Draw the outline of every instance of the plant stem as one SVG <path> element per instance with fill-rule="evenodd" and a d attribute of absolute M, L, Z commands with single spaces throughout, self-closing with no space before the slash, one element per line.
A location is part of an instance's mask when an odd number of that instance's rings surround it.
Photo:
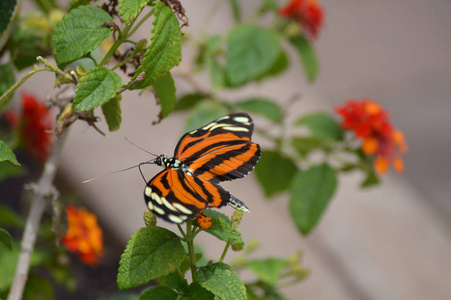
<path fill-rule="evenodd" d="M 187 247 L 188 245 L 189 259 L 192 278 L 193 282 L 194 281 L 194 277 L 196 270 L 196 265 L 195 267 L 196 261 L 194 249 L 193 232 L 192 230 L 193 228 L 191 221 L 187 221 L 186 223 Z"/>
<path fill-rule="evenodd" d="M 224 260 L 229 248 L 231 244 L 231 238 L 227 243 L 219 260 L 219 262 L 223 262 L 223 260 Z"/>
<path fill-rule="evenodd" d="M 21 300 L 28 275 L 30 262 L 37 236 L 39 225 L 47 203 L 47 197 L 51 194 L 52 188 L 52 184 L 57 168 L 58 159 L 62 148 L 65 137 L 65 134 L 61 138 L 57 139 L 52 151 L 45 164 L 43 172 L 38 182 L 33 188 L 34 193 L 33 197 L 33 201 L 31 205 L 21 243 L 21 249 L 12 285 L 7 300 Z"/>
<path fill-rule="evenodd" d="M 6 101 L 9 96 L 18 88 L 29 78 L 33 75 L 38 72 L 45 71 L 49 71 L 49 69 L 47 68 L 39 68 L 35 67 L 35 68 L 26 74 L 22 79 L 17 82 L 6 91 L 0 98 L 0 105 L 2 105 L 4 101 Z"/>

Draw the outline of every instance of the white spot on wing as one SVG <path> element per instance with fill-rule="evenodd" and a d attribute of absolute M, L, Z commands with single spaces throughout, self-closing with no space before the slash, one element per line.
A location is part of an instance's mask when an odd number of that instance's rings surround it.
<path fill-rule="evenodd" d="M 154 210 L 154 206 L 152 202 L 150 200 L 147 204 L 147 205 L 150 210 Z"/>
<path fill-rule="evenodd" d="M 161 199 L 156 193 L 152 193 L 151 196 L 151 198 L 155 200 L 158 204 L 162 205 L 163 203 Z"/>
<path fill-rule="evenodd" d="M 177 212 L 178 211 L 172 204 L 167 201 L 165 197 L 161 197 L 161 199 L 164 205 L 170 209 Z"/>
<path fill-rule="evenodd" d="M 145 194 L 147 197 L 151 197 L 152 191 L 152 189 L 148 186 L 146 186 L 145 190 Z"/>
<path fill-rule="evenodd" d="M 188 214 L 192 214 L 192 211 L 188 209 L 184 206 L 178 203 L 174 203 L 173 206 L 179 210 L 181 212 L 190 215 Z"/>
<path fill-rule="evenodd" d="M 233 131 L 242 131 L 247 132 L 250 131 L 246 128 L 244 127 L 233 127 L 223 126 L 223 129 Z"/>
<path fill-rule="evenodd" d="M 155 212 L 161 215 L 164 215 L 165 214 L 164 210 L 157 206 L 155 206 L 154 209 Z"/>
<path fill-rule="evenodd" d="M 243 123 L 247 125 L 250 125 L 249 120 L 249 118 L 245 117 L 236 117 L 232 120 L 235 120 L 237 122 Z"/>
<path fill-rule="evenodd" d="M 172 222 L 177 223 L 181 223 L 183 222 L 183 218 L 182 220 L 181 218 L 171 214 L 169 214 L 168 217 Z"/>

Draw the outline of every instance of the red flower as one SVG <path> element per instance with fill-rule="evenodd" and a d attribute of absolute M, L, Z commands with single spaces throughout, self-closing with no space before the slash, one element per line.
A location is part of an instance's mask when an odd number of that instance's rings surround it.
<path fill-rule="evenodd" d="M 197 216 L 197 221 L 200 227 L 205 230 L 206 229 L 210 228 L 212 226 L 211 217 L 206 216 L 201 213 L 200 212 Z"/>
<path fill-rule="evenodd" d="M 363 99 L 359 101 L 348 100 L 343 107 L 336 108 L 336 112 L 343 117 L 342 128 L 355 131 L 356 136 L 363 140 L 362 147 L 363 152 L 368 155 L 374 155 L 374 166 L 379 173 L 384 174 L 388 169 L 389 165 L 393 165 L 396 171 L 401 172 L 404 168 L 400 153 L 405 154 L 408 150 L 402 132 L 393 128 L 390 122 L 388 113 L 382 109 L 380 105 L 369 99 Z"/>
<path fill-rule="evenodd" d="M 20 142 L 29 153 L 40 162 L 44 162 L 50 151 L 53 142 L 53 138 L 50 132 L 53 126 L 53 116 L 43 103 L 39 102 L 34 95 L 22 94 L 22 111 L 20 116 L 11 111 L 4 113 L 5 117 L 13 128 L 18 128 Z"/>
<path fill-rule="evenodd" d="M 78 208 L 73 205 L 66 205 L 66 209 L 68 221 L 68 230 L 65 236 L 61 240 L 61 242 L 69 251 L 77 254 L 83 263 L 90 265 L 99 265 L 99 259 L 102 257 L 104 252 L 103 247 L 103 234 L 101 229 L 98 225 L 96 216 L 88 211 L 84 208 Z"/>
<path fill-rule="evenodd" d="M 314 38 L 316 38 L 319 30 L 322 25 L 324 16 L 324 12 L 322 8 L 316 0 L 292 0 L 284 7 L 279 10 L 279 14 L 283 17 L 296 20 L 303 29 L 307 32 Z"/>

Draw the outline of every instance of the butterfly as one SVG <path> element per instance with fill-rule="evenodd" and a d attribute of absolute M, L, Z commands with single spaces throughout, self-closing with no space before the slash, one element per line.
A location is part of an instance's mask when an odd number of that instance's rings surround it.
<path fill-rule="evenodd" d="M 261 152 L 259 145 L 250 141 L 253 130 L 253 122 L 249 115 L 242 113 L 235 113 L 218 119 L 199 128 L 183 135 L 177 145 L 172 158 L 162 155 L 158 156 L 151 162 L 165 169 L 159 173 L 146 184 L 144 195 L 148 208 L 156 215 L 170 222 L 180 224 L 194 217 L 209 207 L 220 207 L 229 205 L 236 209 L 249 212 L 245 204 L 217 184 L 221 182 L 245 177 L 255 166 L 260 158 Z"/>

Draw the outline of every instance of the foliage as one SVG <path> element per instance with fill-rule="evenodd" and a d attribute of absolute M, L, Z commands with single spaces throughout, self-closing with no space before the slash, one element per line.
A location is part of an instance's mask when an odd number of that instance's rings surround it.
<path fill-rule="evenodd" d="M 262 83 L 286 72 L 291 64 L 290 52 L 301 62 L 307 81 L 313 83 L 319 75 L 320 67 L 314 44 L 323 24 L 324 11 L 317 1 L 289 0 L 282 7 L 274 0 L 255 0 L 261 5 L 247 17 L 240 8 L 245 1 L 229 0 L 233 26 L 220 34 L 208 35 L 206 22 L 197 34 L 189 34 L 183 27 L 189 25 L 185 10 L 178 0 L 113 0 L 100 3 L 87 0 L 73 0 L 65 7 L 52 0 L 34 0 L 39 10 L 21 16 L 15 0 L 4 0 L 0 6 L 0 55 L 9 56 L 11 61 L 0 64 L 0 117 L 5 120 L 0 132 L 0 181 L 21 174 L 20 161 L 14 153 L 21 149 L 33 153 L 40 163 L 51 160 L 49 153 L 57 148 L 49 131 L 52 127 L 58 137 L 64 136 L 65 129 L 75 122 L 82 121 L 103 134 L 96 124 L 99 119 L 97 113 L 102 110 L 109 131 L 119 131 L 122 121 L 121 108 L 130 90 L 152 91 L 161 107 L 154 124 L 174 113 L 187 113 L 186 132 L 234 111 L 245 111 L 259 117 L 254 127 L 259 139 L 264 140 L 261 159 L 255 170 L 257 180 L 268 200 L 277 195 L 287 195 L 293 223 L 302 235 L 307 235 L 316 227 L 333 197 L 342 172 L 356 171 L 363 173 L 362 187 L 374 186 L 390 164 L 400 171 L 403 166 L 399 155 L 408 152 L 401 132 L 392 128 L 386 112 L 373 101 L 351 102 L 335 111 L 344 119 L 341 124 L 331 112 L 312 112 L 297 116 L 294 123 L 287 122 L 291 104 L 298 99 L 294 96 L 286 102 L 260 95 L 232 101 L 226 100 L 222 92 L 244 88 L 251 84 Z M 139 299 L 282 299 L 280 287 L 299 282 L 310 273 L 300 264 L 300 253 L 288 258 L 273 257 L 257 260 L 249 257 L 256 247 L 251 244 L 245 247 L 243 235 L 237 228 L 243 216 L 238 211 L 230 218 L 218 212 L 206 210 L 204 214 L 186 222 L 186 229 L 178 228 L 181 234 L 156 226 L 155 217 L 147 211 L 146 226 L 133 234 L 121 258 L 117 282 L 121 291 L 152 282 L 158 283 L 140 294 Z M 47 105 L 59 110 L 55 121 L 47 108 L 32 95 L 23 95 L 22 115 L 18 116 L 9 106 L 15 92 L 25 81 L 39 72 L 54 72 L 56 88 L 68 88 L 73 94 L 67 98 L 51 97 Z M 69 231 L 63 242 L 69 250 L 75 252 L 87 263 L 97 264 L 102 256 L 98 229 L 94 244 L 78 240 L 84 230 L 96 228 L 91 222 L 78 231 L 71 229 L 69 219 Z M 0 297 L 4 297 L 10 286 L 19 243 L 4 229 L 0 229 L 0 251 L 8 251 L 1 263 L 1 278 Z M 70 269 L 56 260 L 65 254 L 64 250 L 47 247 L 40 258 L 36 250 L 31 265 L 42 264 L 49 269 L 54 281 L 73 287 Z M 220 257 L 207 264 L 201 260 L 203 254 L 195 251 L 194 239 L 204 231 L 226 246 Z M 30 297 L 40 285 L 42 299 L 51 299 L 53 294 L 47 279 L 42 279 L 31 270 L 24 297 Z M 24 228 L 25 221 L 8 209 L 0 207 L 0 226 Z M 243 282 L 236 271 L 248 269 L 257 277 L 254 282 Z M 223 262 L 230 247 L 235 251 L 243 250 L 243 254 L 229 264 Z M 184 58 L 188 63 L 188 68 L 176 68 L 182 60 L 182 47 L 191 48 L 191 57 Z M 210 78 L 210 86 L 204 87 L 197 82 L 196 73 L 203 73 Z M 54 205 L 54 230 L 61 221 L 62 209 Z M 189 83 L 190 90 L 177 93 L 180 78 Z M 17 71 L 30 67 L 29 72 L 16 83 Z M 145 30 L 146 39 L 137 40 L 135 34 L 138 29 Z M 86 248 L 95 247 L 94 256 L 86 257 Z M 153 17 L 152 25 L 147 29 L 145 21 Z M 367 127 L 367 132 L 361 133 L 362 124 Z M 55 233 L 53 240 L 62 238 Z"/>

